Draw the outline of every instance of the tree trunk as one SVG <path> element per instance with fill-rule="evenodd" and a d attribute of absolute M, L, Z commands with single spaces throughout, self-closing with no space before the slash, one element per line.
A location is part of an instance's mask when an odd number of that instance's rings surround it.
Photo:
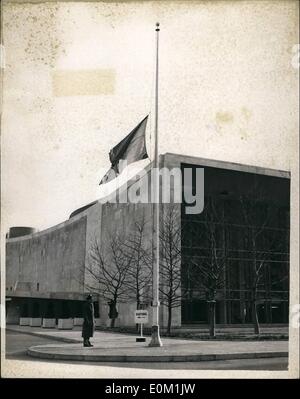
<path fill-rule="evenodd" d="M 115 320 L 117 319 L 113 318 L 111 320 L 111 328 L 114 328 L 115 326 Z"/>
<path fill-rule="evenodd" d="M 257 335 L 261 334 L 260 333 L 260 328 L 258 319 L 257 308 L 256 300 L 254 297 L 252 304 L 252 316 L 254 328 L 254 333 Z"/>
<path fill-rule="evenodd" d="M 171 331 L 172 314 L 172 308 L 170 304 L 168 307 L 168 318 L 167 331 L 167 335 L 170 335 Z"/>
<path fill-rule="evenodd" d="M 114 300 L 110 302 L 109 307 L 110 305 L 109 316 L 111 320 L 111 328 L 114 328 L 115 326 L 115 321 L 118 316 L 118 313 L 116 308 L 117 304 L 116 300 Z"/>
<path fill-rule="evenodd" d="M 259 271 L 256 264 L 257 260 L 256 251 L 256 243 L 254 239 L 253 243 L 254 255 L 253 265 L 254 273 L 255 279 L 254 277 L 254 282 L 252 286 L 252 317 L 254 328 L 254 334 L 259 335 L 260 332 L 259 323 L 257 311 L 257 305 L 256 301 L 257 297 L 257 292 L 259 277 Z"/>
<path fill-rule="evenodd" d="M 210 324 L 209 331 L 210 338 L 215 338 L 216 334 L 215 333 L 215 328 L 216 310 L 216 302 L 217 301 L 213 300 L 209 302 L 209 320 Z"/>
<path fill-rule="evenodd" d="M 137 305 L 136 310 L 140 310 L 140 303 L 138 297 L 137 299 Z M 136 323 L 136 332 L 139 333 L 140 329 L 140 324 Z"/>

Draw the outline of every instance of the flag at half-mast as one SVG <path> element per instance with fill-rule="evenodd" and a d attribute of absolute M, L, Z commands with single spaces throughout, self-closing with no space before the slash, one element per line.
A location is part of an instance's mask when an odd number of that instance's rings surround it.
<path fill-rule="evenodd" d="M 120 174 L 119 165 L 120 160 L 126 161 L 128 165 L 134 162 L 144 159 L 148 157 L 146 146 L 145 134 L 148 117 L 148 114 L 125 138 L 114 147 L 110 150 L 109 155 L 111 166 L 110 168 L 100 182 L 99 185 L 107 183 L 112 180 L 118 175 Z"/>

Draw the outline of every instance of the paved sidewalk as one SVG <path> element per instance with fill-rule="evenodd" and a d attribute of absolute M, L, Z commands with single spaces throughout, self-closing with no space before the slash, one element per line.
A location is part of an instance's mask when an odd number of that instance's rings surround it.
<path fill-rule="evenodd" d="M 239 327 L 241 326 L 233 327 L 226 327 L 220 328 L 218 325 L 215 330 L 217 335 L 219 334 L 224 335 L 228 334 L 235 335 L 244 335 L 253 334 L 253 326 L 247 326 Z M 288 336 L 288 326 L 260 326 L 261 335 L 284 335 Z M 189 326 L 184 326 L 177 330 L 183 332 L 188 332 L 190 333 L 195 332 L 199 334 L 208 334 L 208 327 L 204 328 L 200 326 Z"/>
<path fill-rule="evenodd" d="M 38 327 L 23 326 L 13 325 L 6 325 L 6 329 L 10 331 L 18 332 L 41 337 L 48 338 L 68 343 L 75 343 L 82 342 L 81 333 L 81 327 L 75 328 L 72 330 L 59 330 L 54 328 L 50 329 Z"/>
<path fill-rule="evenodd" d="M 182 362 L 218 360 L 284 357 L 288 357 L 288 341 L 221 341 L 215 340 L 205 341 L 169 338 L 162 338 L 163 347 L 157 348 L 149 348 L 150 337 L 146 337 L 146 342 L 141 343 L 137 343 L 135 335 L 96 331 L 91 341 L 95 346 L 92 348 L 86 348 L 82 347 L 81 331 L 77 330 L 65 331 L 52 329 L 48 329 L 14 326 L 8 326 L 6 329 L 64 341 L 66 343 L 51 345 L 45 345 L 35 346 L 28 349 L 28 355 L 39 358 L 81 361 L 111 362 Z"/>

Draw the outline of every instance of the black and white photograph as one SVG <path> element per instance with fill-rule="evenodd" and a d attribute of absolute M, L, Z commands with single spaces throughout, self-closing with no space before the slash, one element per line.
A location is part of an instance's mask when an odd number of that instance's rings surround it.
<path fill-rule="evenodd" d="M 299 59 L 299 2 L 294 0 L 118 1 L 99 0 L 85 1 L 4 0 L 1 4 L 1 377 L 5 379 L 89 379 L 110 380 L 103 388 L 103 394 L 143 397 L 148 394 L 189 395 L 199 397 L 199 387 L 184 380 L 220 379 L 299 379 Z"/>

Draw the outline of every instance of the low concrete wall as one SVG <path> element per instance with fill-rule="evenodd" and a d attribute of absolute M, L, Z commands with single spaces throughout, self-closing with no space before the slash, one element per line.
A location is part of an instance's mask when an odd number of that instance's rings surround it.
<path fill-rule="evenodd" d="M 22 326 L 29 326 L 30 324 L 30 322 L 31 318 L 27 317 L 21 317 L 19 321 L 19 325 Z"/>
<path fill-rule="evenodd" d="M 84 319 L 82 318 L 74 318 L 74 326 L 82 326 L 83 324 Z"/>
<path fill-rule="evenodd" d="M 73 329 L 73 319 L 69 318 L 70 319 L 58 319 L 58 329 L 64 330 L 68 330 Z"/>
<path fill-rule="evenodd" d="M 30 318 L 30 326 L 33 327 L 40 327 L 42 324 L 42 318 Z"/>
<path fill-rule="evenodd" d="M 56 326 L 56 319 L 50 318 L 44 318 L 42 323 L 42 327 L 45 328 L 55 328 Z"/>

